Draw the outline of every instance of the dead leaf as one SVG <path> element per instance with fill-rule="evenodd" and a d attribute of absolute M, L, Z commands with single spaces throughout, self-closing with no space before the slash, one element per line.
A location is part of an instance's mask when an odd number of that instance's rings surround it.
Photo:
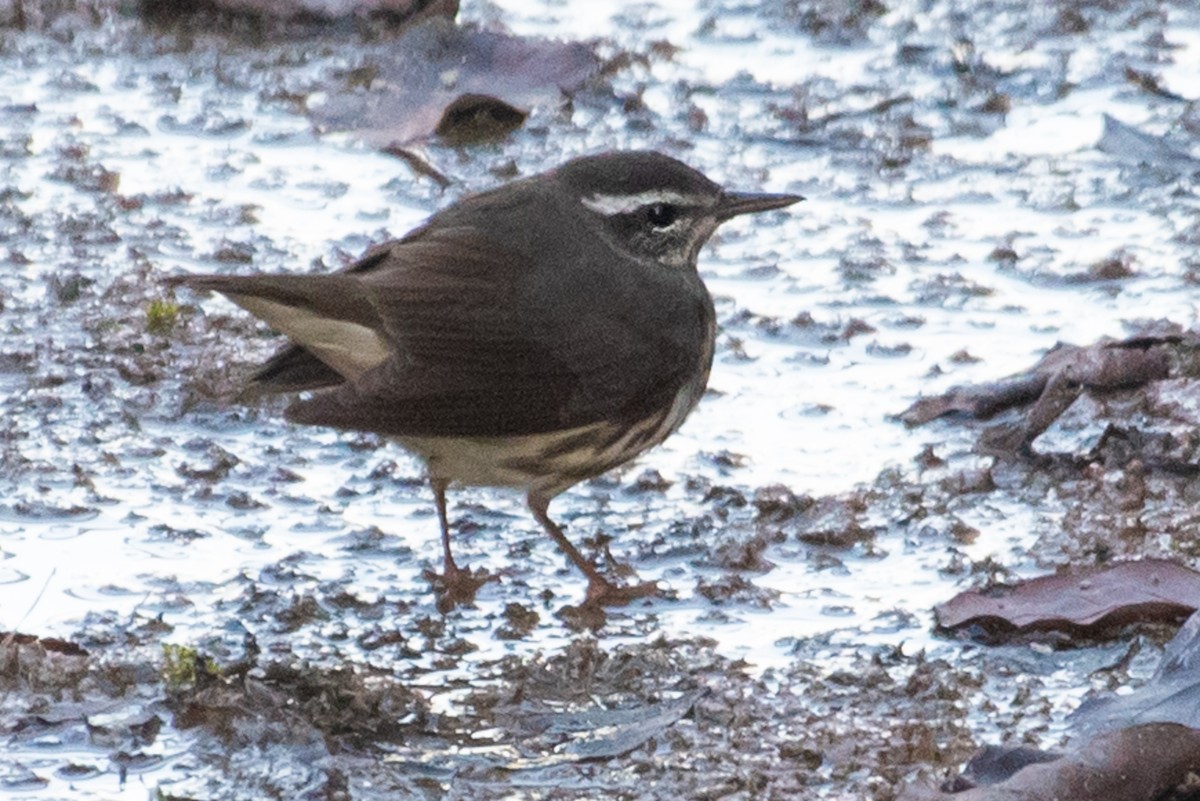
<path fill-rule="evenodd" d="M 598 73 L 600 62 L 590 46 L 576 42 L 556 42 L 462 28 L 445 19 L 433 19 L 409 29 L 397 39 L 366 52 L 361 65 L 323 89 L 328 100 L 310 111 L 312 120 L 320 131 L 350 131 L 377 147 L 403 145 L 428 137 L 443 128 L 447 137 L 455 136 L 464 120 L 477 126 L 481 119 L 492 127 L 492 134 L 520 126 L 528 109 L 557 102 Z"/>
<path fill-rule="evenodd" d="M 1078 749 L 1052 761 L 1029 764 L 1004 781 L 959 792 L 946 792 L 926 784 L 909 785 L 898 797 L 898 801 L 1154 801 L 1189 781 L 1189 776 L 1200 771 L 1200 731 L 1172 723 L 1155 723 L 1127 728 L 1095 738 Z"/>
<path fill-rule="evenodd" d="M 1104 129 L 1096 148 L 1122 161 L 1163 169 L 1170 172 L 1185 174 L 1200 170 L 1200 160 L 1168 143 L 1163 137 L 1147 134 L 1106 114 L 1103 115 Z"/>
<path fill-rule="evenodd" d="M 898 415 L 898 419 L 910 427 L 920 426 L 940 417 L 959 414 L 976 419 L 987 419 L 1008 408 L 1029 403 L 1040 396 L 1047 382 L 1047 376 L 1036 372 L 1000 380 L 992 383 L 974 386 L 955 386 L 942 395 L 918 398 L 908 409 Z"/>
<path fill-rule="evenodd" d="M 383 148 L 383 152 L 403 160 L 415 173 L 429 178 L 441 187 L 446 189 L 453 183 L 445 174 L 438 170 L 425 158 L 411 149 L 396 145 L 390 145 Z"/>
<path fill-rule="evenodd" d="M 444 0 L 140 0 L 139 13 L 154 18 L 160 16 L 227 12 L 281 20 L 305 17 L 326 21 L 357 16 L 382 15 L 401 20 L 414 19 L 425 13 L 445 14 L 452 17 L 457 13 L 457 3 Z"/>
<path fill-rule="evenodd" d="M 1085 393 L 1101 393 L 1140 387 L 1169 378 L 1172 367 L 1172 355 L 1190 334 L 1183 335 L 1160 324 L 1155 330 L 1119 341 L 1106 338 L 1091 346 L 1057 345 L 1027 372 L 992 383 L 970 387 L 957 386 L 942 395 L 919 399 L 897 417 L 908 426 L 922 425 L 938 417 L 956 415 L 985 420 L 1012 407 L 1029 406 L 1017 423 L 996 426 L 980 435 L 978 450 L 986 454 L 1001 456 L 1031 453 L 1033 442 L 1049 428 Z"/>
<path fill-rule="evenodd" d="M 454 145 L 472 144 L 500 138 L 517 129 L 524 123 L 528 113 L 489 95 L 468 93 L 459 96 L 446 107 L 434 132 L 448 143 Z"/>
<path fill-rule="evenodd" d="M 1179 337 L 1143 335 L 1119 341 L 1106 338 L 1091 346 L 1077 346 L 1060 343 L 1053 348 L 1029 371 L 991 383 L 975 386 L 955 386 L 942 395 L 919 399 L 897 417 L 908 426 L 919 426 L 944 415 L 963 414 L 978 419 L 985 419 L 1013 406 L 1026 405 L 1043 397 L 1049 387 L 1079 391 L 1086 389 L 1107 390 L 1138 386 L 1168 377 L 1169 369 L 1169 354 L 1167 346 L 1179 342 Z"/>
<path fill-rule="evenodd" d="M 934 608 L 938 628 L 952 630 L 971 625 L 980 627 L 992 635 L 1003 636 L 1034 631 L 1064 631 L 1093 634 L 1132 623 L 1181 619 L 1200 607 L 1200 573 L 1166 560 L 1147 559 L 1074 570 L 1037 578 L 1017 584 L 965 592 Z"/>
<path fill-rule="evenodd" d="M 600 709 L 549 712 L 518 710 L 508 724 L 529 734 L 519 747 L 527 756 L 512 760 L 502 766 L 511 771 L 584 760 L 612 758 L 628 753 L 653 737 L 657 737 L 689 712 L 706 691 L 699 690 L 662 702 L 612 710 Z"/>
<path fill-rule="evenodd" d="M 1109 694 L 1086 699 L 1069 719 L 1074 731 L 1090 736 L 1135 724 L 1154 722 L 1171 722 L 1194 727 L 1200 724 L 1200 613 L 1194 613 L 1164 650 L 1162 661 L 1152 677 L 1141 686 L 1122 695 Z"/>
<path fill-rule="evenodd" d="M 88 651 L 78 644 L 74 642 L 55 637 L 43 637 L 15 632 L 0 632 L 0 646 L 16 645 L 21 646 L 37 645 L 48 653 L 55 653 L 67 656 L 88 656 Z"/>

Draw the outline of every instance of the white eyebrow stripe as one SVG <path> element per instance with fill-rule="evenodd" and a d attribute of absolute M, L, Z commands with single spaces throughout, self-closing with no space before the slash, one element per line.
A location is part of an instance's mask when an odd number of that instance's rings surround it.
<path fill-rule="evenodd" d="M 580 200 L 586 207 L 605 216 L 611 216 L 631 212 L 643 207 L 658 203 L 676 205 L 697 205 L 697 199 L 671 190 L 650 190 L 636 194 L 612 195 L 598 193 Z"/>

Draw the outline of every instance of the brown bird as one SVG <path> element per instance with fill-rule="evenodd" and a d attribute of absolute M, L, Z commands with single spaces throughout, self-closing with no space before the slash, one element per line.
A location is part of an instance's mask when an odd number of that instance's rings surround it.
<path fill-rule="evenodd" d="M 656 585 L 615 586 L 573 546 L 547 512 L 550 500 L 577 483 L 615 468 L 662 441 L 678 428 L 703 394 L 714 354 L 715 316 L 712 300 L 696 270 L 698 252 L 720 224 L 736 216 L 781 208 L 803 199 L 796 195 L 729 192 L 675 159 L 653 152 L 620 152 L 575 159 L 551 171 L 465 198 L 400 239 L 376 246 L 344 271 L 324 275 L 190 276 L 171 279 L 171 283 L 220 292 L 292 340 L 250 378 L 254 389 L 273 392 L 311 391 L 286 412 L 292 422 L 385 434 L 424 460 L 434 492 L 444 552 L 444 574 L 431 576 L 449 604 L 471 599 L 485 576 L 457 566 L 452 556 L 445 494 L 450 483 L 521 488 L 535 519 L 587 578 L 587 605 L 618 605 L 656 592 Z"/>

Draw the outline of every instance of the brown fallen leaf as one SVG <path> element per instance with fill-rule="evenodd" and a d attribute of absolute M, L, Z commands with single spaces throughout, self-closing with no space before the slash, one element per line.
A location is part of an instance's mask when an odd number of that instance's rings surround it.
<path fill-rule="evenodd" d="M 168 17 L 225 13 L 246 15 L 283 21 L 304 18 L 322 22 L 354 17 L 383 16 L 399 21 L 416 20 L 426 13 L 453 16 L 457 13 L 457 0 L 141 0 L 138 9 L 143 16 L 156 20 Z"/>
<path fill-rule="evenodd" d="M 908 426 L 919 426 L 944 415 L 961 414 L 978 419 L 985 419 L 1011 407 L 1029 404 L 1042 398 L 1049 388 L 1077 393 L 1086 389 L 1107 390 L 1137 386 L 1167 377 L 1169 370 L 1169 345 L 1179 342 L 1179 337 L 1139 336 L 1119 341 L 1104 338 L 1096 344 L 1084 347 L 1059 343 L 1052 349 L 1029 371 L 991 383 L 975 386 L 955 386 L 942 395 L 920 398 L 897 417 Z M 1042 413 L 1037 425 L 1045 424 L 1038 433 L 1055 418 Z M 1061 401 L 1055 401 L 1053 407 L 1061 406 Z"/>
<path fill-rule="evenodd" d="M 1136 70 L 1130 66 L 1126 66 L 1124 72 L 1125 77 L 1128 82 L 1150 94 L 1174 101 L 1187 101 L 1184 97 L 1163 87 L 1159 77 L 1147 72 Z"/>
<path fill-rule="evenodd" d="M 898 801 L 1153 801 L 1188 783 L 1193 775 L 1200 772 L 1200 730 L 1170 723 L 1153 723 L 1126 728 L 1093 739 L 1078 749 L 1052 761 L 1030 764 L 1000 783 L 968 789 L 962 792 L 945 792 L 926 783 L 910 785 L 899 794 Z"/>
<path fill-rule="evenodd" d="M 403 160 L 416 174 L 429 178 L 442 188 L 447 188 L 453 183 L 445 174 L 438 170 L 426 159 L 414 150 L 398 145 L 390 145 L 383 148 L 383 152 Z"/>
<path fill-rule="evenodd" d="M 360 65 L 323 88 L 327 101 L 309 111 L 318 131 L 351 131 L 364 140 L 379 147 L 402 145 L 433 136 L 436 131 L 454 142 L 475 140 L 484 127 L 491 137 L 520 126 L 529 108 L 561 102 L 563 94 L 574 92 L 599 71 L 600 61 L 590 46 L 576 42 L 554 42 L 458 27 L 448 19 L 436 18 L 415 26 L 385 45 L 364 50 Z"/>
<path fill-rule="evenodd" d="M 910 427 L 920 426 L 940 417 L 956 414 L 962 414 L 975 419 L 987 419 L 1011 407 L 1030 403 L 1038 398 L 1046 385 L 1049 376 L 1034 372 L 999 380 L 991 383 L 973 386 L 956 386 L 941 395 L 918 398 L 908 409 L 898 415 L 898 419 Z"/>
<path fill-rule="evenodd" d="M 0 647 L 12 645 L 25 646 L 36 645 L 48 652 L 60 654 L 67 656 L 88 656 L 88 651 L 75 642 L 54 637 L 39 637 L 35 635 L 24 634 L 19 632 L 0 632 Z"/>
<path fill-rule="evenodd" d="M 456 145 L 472 144 L 500 138 L 517 129 L 524 123 L 528 113 L 490 95 L 467 93 L 459 96 L 446 107 L 435 129 L 435 133 L 449 144 Z"/>
<path fill-rule="evenodd" d="M 961 774 L 941 786 L 943 790 L 958 792 L 981 785 L 993 785 L 1007 781 L 1018 772 L 1031 765 L 1062 759 L 1063 753 L 1059 751 L 1047 751 L 1027 746 L 1007 746 L 985 745 L 971 757 Z"/>
<path fill-rule="evenodd" d="M 971 625 L 980 627 L 990 635 L 1003 637 L 1033 631 L 1064 631 L 1093 634 L 1137 622 L 1181 620 L 1200 607 L 1200 573 L 1166 560 L 1147 559 L 1067 571 L 1026 581 L 1019 584 L 965 592 L 934 608 L 937 627 L 950 631 Z"/>

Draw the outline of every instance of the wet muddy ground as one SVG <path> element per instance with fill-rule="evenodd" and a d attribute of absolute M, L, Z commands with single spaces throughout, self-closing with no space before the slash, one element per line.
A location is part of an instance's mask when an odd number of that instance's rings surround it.
<path fill-rule="evenodd" d="M 941 421 L 910 429 L 895 417 L 919 397 L 1029 369 L 1054 344 L 1194 326 L 1199 213 L 1195 192 L 1200 13 L 1189 3 L 727 3 L 513 3 L 465 3 L 458 20 L 466 28 L 584 43 L 600 68 L 568 98 L 533 93 L 524 127 L 499 141 L 457 146 L 426 138 L 409 145 L 449 186 L 378 148 L 365 132 L 317 133 L 312 117 L 389 57 L 393 36 L 376 28 L 146 24 L 134 11 L 69 3 L 0 3 L 0 470 L 0 631 L 22 632 L 0 646 L 0 784 L 12 798 L 555 798 L 894 798 L 907 780 L 948 776 L 983 742 L 1059 747 L 1070 740 L 1064 717 L 1089 690 L 1135 685 L 1151 671 L 1171 626 L 1139 626 L 1085 641 L 1055 638 L 990 645 L 934 633 L 932 607 L 960 590 L 1055 568 L 1151 554 L 1196 566 L 1194 398 L 1187 342 L 1174 355 L 1173 384 L 1084 394 L 1023 453 L 976 447 L 991 425 L 1020 425 L 1020 410 L 988 422 Z M 631 466 L 568 492 L 553 507 L 577 543 L 668 587 L 670 597 L 612 612 L 601 628 L 585 630 L 558 615 L 584 588 L 511 493 L 475 489 L 452 492 L 451 515 L 462 560 L 499 574 L 472 607 L 441 615 L 421 571 L 438 560 L 433 504 L 416 461 L 376 438 L 285 425 L 280 401 L 243 406 L 232 398 L 247 371 L 277 346 L 269 331 L 223 300 L 170 293 L 160 279 L 187 272 L 334 269 L 458 197 L 583 153 L 618 147 L 663 149 L 732 187 L 803 193 L 804 205 L 724 228 L 700 259 L 722 326 L 709 395 L 678 435 Z M 1107 114 L 1159 141 L 1162 148 L 1100 147 Z"/>

